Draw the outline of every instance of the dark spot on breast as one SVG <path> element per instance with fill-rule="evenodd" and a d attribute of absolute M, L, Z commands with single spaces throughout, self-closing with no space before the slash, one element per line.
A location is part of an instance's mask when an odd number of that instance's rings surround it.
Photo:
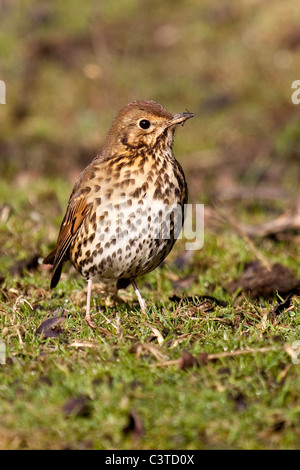
<path fill-rule="evenodd" d="M 131 193 L 130 192 L 130 196 L 135 198 L 139 198 L 142 190 L 140 189 L 142 188 L 137 188 L 136 190 Z"/>
<path fill-rule="evenodd" d="M 124 161 L 120 163 L 116 166 L 116 171 L 120 172 L 120 171 L 126 164 L 126 162 Z"/>
<path fill-rule="evenodd" d="M 153 197 L 156 199 L 161 197 L 161 190 L 159 186 L 157 186 L 154 192 Z"/>
<path fill-rule="evenodd" d="M 92 217 L 91 215 L 90 222 L 91 224 L 95 224 L 96 220 L 96 216 L 97 216 L 96 212 L 97 211 L 93 212 Z"/>
<path fill-rule="evenodd" d="M 123 180 L 121 184 L 123 185 L 121 186 L 129 187 L 127 186 L 131 185 L 135 184 L 135 179 L 131 178 L 126 178 L 128 179 Z"/>

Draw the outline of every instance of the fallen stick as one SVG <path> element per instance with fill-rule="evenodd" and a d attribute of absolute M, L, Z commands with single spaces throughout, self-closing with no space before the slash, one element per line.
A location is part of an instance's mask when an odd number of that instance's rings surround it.
<path fill-rule="evenodd" d="M 245 234 L 250 237 L 260 237 L 274 235 L 293 230 L 300 230 L 300 212 L 295 214 L 284 214 L 276 219 L 260 224 L 251 226 L 245 224 L 241 225 L 242 228 Z"/>
<path fill-rule="evenodd" d="M 276 351 L 280 352 L 287 349 L 285 347 L 278 349 L 278 347 L 270 346 L 272 347 L 263 347 L 255 349 L 250 349 L 231 351 L 226 351 L 221 353 L 207 354 L 203 353 L 203 359 L 205 362 L 213 360 L 220 359 L 228 357 L 232 357 L 240 355 L 250 354 L 261 353 Z M 182 362 L 182 357 L 174 360 L 163 361 L 155 364 L 151 364 L 150 368 L 151 367 L 164 367 L 169 366 L 176 365 L 180 367 Z M 201 354 L 200 357 L 201 358 Z"/>

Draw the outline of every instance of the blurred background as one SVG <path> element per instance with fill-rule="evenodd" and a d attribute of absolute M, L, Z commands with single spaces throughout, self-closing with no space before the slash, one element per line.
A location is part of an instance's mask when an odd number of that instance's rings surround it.
<path fill-rule="evenodd" d="M 255 224 L 273 220 L 292 211 L 299 213 L 300 143 L 300 106 L 292 102 L 293 82 L 300 79 L 300 12 L 298 0 L 244 0 L 238 1 L 196 0 L 122 0 L 85 1 L 71 0 L 53 2 L 0 0 L 1 29 L 0 36 L 0 79 L 6 83 L 6 104 L 0 104 L 0 220 L 5 227 L 0 239 L 5 248 L 4 267 L 10 265 L 9 259 L 27 258 L 32 250 L 45 254 L 54 243 L 71 189 L 78 175 L 99 151 L 113 119 L 120 108 L 134 99 L 154 99 L 174 113 L 189 110 L 197 116 L 176 132 L 174 152 L 184 169 L 188 183 L 191 202 L 205 203 L 205 233 L 218 233 L 223 226 L 212 207 L 225 208 L 241 223 Z M 292 266 L 295 261 L 295 244 L 290 253 Z M 298 214 L 295 228 L 300 229 Z"/>
<path fill-rule="evenodd" d="M 21 1 L 0 0 L 1 25 L 0 40 L 0 79 L 6 83 L 6 104 L 0 105 L 0 175 L 10 181 L 20 181 L 20 174 L 27 179 L 43 176 L 58 177 L 73 182 L 78 173 L 95 155 L 101 146 L 115 114 L 126 103 L 135 99 L 155 99 L 172 112 L 191 110 L 197 117 L 176 133 L 175 152 L 189 176 L 192 197 L 206 200 L 220 192 L 225 196 L 237 186 L 275 186 L 298 192 L 300 169 L 299 161 L 300 149 L 299 105 L 292 104 L 292 82 L 300 78 L 300 11 L 298 1 L 262 0 L 221 1 L 169 0 L 160 1 L 126 0 L 79 1 L 72 0 L 45 2 L 34 0 Z"/>

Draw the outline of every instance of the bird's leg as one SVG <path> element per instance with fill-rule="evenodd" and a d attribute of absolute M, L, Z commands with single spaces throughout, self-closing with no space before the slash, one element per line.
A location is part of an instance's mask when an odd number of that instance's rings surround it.
<path fill-rule="evenodd" d="M 96 324 L 94 322 L 91 317 L 90 310 L 91 299 L 92 285 L 92 279 L 89 279 L 88 282 L 87 295 L 86 314 L 85 319 L 88 325 L 92 328 L 96 328 Z"/>
<path fill-rule="evenodd" d="M 140 292 L 134 279 L 131 279 L 131 282 L 132 284 L 138 299 L 141 309 L 142 313 L 145 314 L 146 314 L 146 304 L 140 293 Z"/>

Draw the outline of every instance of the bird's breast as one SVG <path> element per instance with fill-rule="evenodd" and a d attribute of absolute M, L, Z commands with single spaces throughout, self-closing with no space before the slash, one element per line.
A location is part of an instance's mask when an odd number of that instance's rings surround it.
<path fill-rule="evenodd" d="M 106 173 L 102 170 L 100 179 L 95 178 L 94 186 L 89 193 L 87 198 L 88 202 L 92 204 L 92 208 L 88 216 L 82 224 L 71 246 L 70 257 L 73 264 L 85 277 L 97 277 L 117 279 L 121 277 L 133 277 L 143 274 L 157 266 L 169 252 L 181 230 L 183 221 L 183 213 L 182 208 L 186 198 L 186 186 L 183 173 L 180 166 L 172 156 L 154 158 L 150 155 L 146 158 L 136 158 L 134 162 L 120 159 L 110 172 Z"/>

